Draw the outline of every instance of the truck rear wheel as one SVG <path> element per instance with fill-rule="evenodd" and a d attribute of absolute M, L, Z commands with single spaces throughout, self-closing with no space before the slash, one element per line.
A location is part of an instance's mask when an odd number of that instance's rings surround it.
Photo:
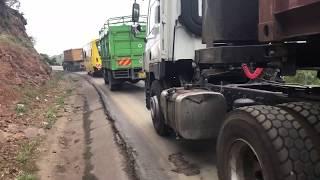
<path fill-rule="evenodd" d="M 94 74 L 91 76 L 96 77 L 101 77 L 102 75 L 102 71 L 97 69 L 98 68 L 94 68 L 94 70 L 92 74 Z"/>
<path fill-rule="evenodd" d="M 293 103 L 288 103 L 280 105 L 279 104 L 280 107 L 285 109 L 293 114 L 300 117 L 298 118 L 302 120 L 300 123 L 304 124 L 304 126 L 317 136 L 317 140 L 320 144 L 320 105 L 319 103 L 311 102 L 291 102 Z"/>
<path fill-rule="evenodd" d="M 108 72 L 105 68 L 103 72 L 104 81 L 106 85 L 109 84 L 108 73 Z"/>
<path fill-rule="evenodd" d="M 163 84 L 162 86 L 161 81 L 156 80 L 152 82 L 150 95 L 151 93 L 150 102 L 150 108 L 153 124 L 154 127 L 158 135 L 163 136 L 168 136 L 170 131 L 170 128 L 165 124 L 165 120 L 162 113 L 160 106 L 160 97 L 161 93 L 164 89 Z"/>
<path fill-rule="evenodd" d="M 243 107 L 231 113 L 227 118 L 220 132 L 217 146 L 218 168 L 218 172 L 220 180 L 267 180 L 316 179 L 320 179 L 319 153 L 306 130 L 293 115 L 284 110 L 277 107 L 267 106 L 261 106 Z"/>
<path fill-rule="evenodd" d="M 119 89 L 121 85 L 121 84 L 114 79 L 111 71 L 108 71 L 108 76 L 109 88 L 111 91 L 115 91 Z"/>

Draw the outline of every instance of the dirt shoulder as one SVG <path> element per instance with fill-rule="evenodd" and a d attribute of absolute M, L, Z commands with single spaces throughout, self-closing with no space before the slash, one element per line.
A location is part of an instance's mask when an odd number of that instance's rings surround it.
<path fill-rule="evenodd" d="M 65 103 L 65 98 L 71 94 L 73 87 L 72 86 L 73 82 L 64 78 L 62 73 L 55 73 L 50 80 L 49 80 L 43 85 L 38 87 L 32 86 L 20 86 L 18 90 L 20 95 L 17 100 L 10 103 L 10 107 L 8 112 L 9 116 L 0 116 L 0 179 L 22 179 L 28 176 L 37 169 L 34 163 L 36 156 L 35 156 L 38 146 L 49 130 L 55 122 L 58 116 L 58 112 L 63 110 Z"/>
<path fill-rule="evenodd" d="M 70 180 L 87 179 L 113 179 L 120 180 L 135 179 L 127 169 L 129 162 L 119 146 L 118 139 L 114 131 L 112 122 L 107 117 L 104 106 L 96 89 L 85 79 L 77 75 L 60 73 L 56 75 L 41 88 L 37 88 L 27 87 L 21 90 L 22 98 L 14 103 L 15 110 L 15 115 L 0 122 L 0 180 L 6 180 L 10 179 L 25 180 L 47 179 L 54 180 L 66 179 Z"/>
<path fill-rule="evenodd" d="M 125 160 L 120 152 L 118 147 L 114 140 L 114 135 L 111 122 L 107 120 L 104 108 L 99 96 L 93 86 L 84 79 L 77 76 L 73 75 L 69 78 L 75 78 L 79 80 L 76 84 L 77 88 L 66 102 L 66 110 L 53 127 L 48 134 L 48 137 L 40 148 L 42 154 L 40 160 L 36 163 L 40 168 L 38 172 L 39 179 L 46 179 L 55 180 L 66 179 L 71 180 L 86 179 L 90 180 L 101 179 L 108 179 L 125 180 L 130 179 L 125 170 Z"/>

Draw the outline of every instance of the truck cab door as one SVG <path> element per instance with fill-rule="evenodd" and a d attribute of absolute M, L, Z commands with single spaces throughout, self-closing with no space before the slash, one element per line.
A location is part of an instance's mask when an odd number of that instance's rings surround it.
<path fill-rule="evenodd" d="M 145 63 L 144 65 L 146 70 L 148 71 L 149 65 L 151 63 L 160 62 L 161 58 L 160 37 L 160 4 L 159 0 L 150 0 L 149 4 L 148 13 L 147 38 L 146 36 L 147 41 L 146 45 L 144 61 Z"/>

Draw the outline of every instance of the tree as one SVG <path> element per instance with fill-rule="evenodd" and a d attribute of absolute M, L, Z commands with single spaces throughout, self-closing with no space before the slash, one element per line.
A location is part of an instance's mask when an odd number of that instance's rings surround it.
<path fill-rule="evenodd" d="M 2 0 L 0 1 L 4 1 L 8 7 L 19 10 L 21 6 L 21 4 L 19 0 Z"/>
<path fill-rule="evenodd" d="M 54 66 L 55 65 L 59 65 L 57 62 L 55 56 L 54 58 L 50 58 L 47 54 L 40 54 L 41 60 L 44 62 L 48 63 L 50 65 Z"/>
<path fill-rule="evenodd" d="M 54 57 L 53 58 L 50 58 L 50 63 L 49 63 L 50 65 L 59 65 L 59 63 L 57 62 L 57 59 Z M 51 64 L 50 63 L 51 63 Z"/>

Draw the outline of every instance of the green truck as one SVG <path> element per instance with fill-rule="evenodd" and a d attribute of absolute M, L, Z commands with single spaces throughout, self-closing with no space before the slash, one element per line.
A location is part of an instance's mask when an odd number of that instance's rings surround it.
<path fill-rule="evenodd" d="M 143 63 L 143 55 L 145 47 L 146 25 L 146 17 L 141 17 L 141 23 L 139 23 L 139 33 L 133 31 L 137 28 L 133 28 L 134 24 L 132 21 L 132 17 L 128 16 L 120 17 L 112 18 L 108 19 L 103 28 L 99 31 L 100 37 L 100 54 L 102 58 L 102 64 L 104 72 L 104 76 L 105 84 L 108 84 L 111 90 L 115 90 L 119 89 L 124 82 L 138 83 L 141 80 L 145 79 L 145 74 L 142 69 Z"/>

